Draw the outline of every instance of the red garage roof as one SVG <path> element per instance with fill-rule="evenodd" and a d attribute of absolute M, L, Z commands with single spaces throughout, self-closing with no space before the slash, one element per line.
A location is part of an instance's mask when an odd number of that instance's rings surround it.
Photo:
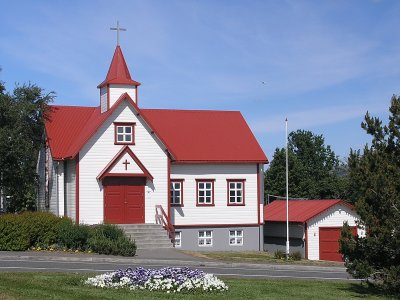
<path fill-rule="evenodd" d="M 151 109 L 139 109 L 128 95 L 124 93 L 111 109 L 102 114 L 99 107 L 50 106 L 49 120 L 46 124 L 46 131 L 52 155 L 56 159 L 70 158 L 76 155 L 88 140 L 119 105 L 126 100 L 133 106 L 173 155 L 177 162 L 258 162 L 267 163 L 268 160 L 251 131 L 240 112 L 222 111 L 169 110 Z"/>
<path fill-rule="evenodd" d="M 338 204 L 343 204 L 347 206 L 351 206 L 342 200 L 338 199 L 331 200 L 289 200 L 289 222 L 305 222 L 317 215 L 334 206 Z M 286 222 L 286 200 L 275 200 L 271 204 L 264 206 L 264 221 Z"/>

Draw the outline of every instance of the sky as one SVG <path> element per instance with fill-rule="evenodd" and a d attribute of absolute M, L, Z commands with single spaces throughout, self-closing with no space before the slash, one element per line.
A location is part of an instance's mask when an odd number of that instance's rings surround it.
<path fill-rule="evenodd" d="M 18 84 L 35 83 L 47 92 L 54 91 L 57 96 L 54 103 L 62 105 L 99 106 L 99 94 L 97 85 L 104 80 L 116 45 L 116 33 L 109 28 L 115 27 L 117 20 L 127 31 L 121 32 L 120 43 L 133 79 L 142 83 L 139 89 L 139 108 L 154 108 L 232 110 L 241 111 L 264 151 L 271 161 L 275 149 L 285 145 L 285 120 L 287 116 L 289 132 L 301 129 L 324 135 L 325 142 L 344 161 L 351 149 L 361 149 L 371 138 L 359 127 L 367 111 L 387 122 L 391 95 L 400 93 L 400 1 L 376 0 L 252 1 L 224 0 L 138 1 L 38 1 L 0 0 L 1 13 L 0 26 L 0 80 L 6 83 L 7 90 L 11 91 Z"/>

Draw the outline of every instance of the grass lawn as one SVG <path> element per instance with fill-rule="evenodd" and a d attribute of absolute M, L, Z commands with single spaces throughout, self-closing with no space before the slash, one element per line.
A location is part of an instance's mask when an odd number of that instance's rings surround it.
<path fill-rule="evenodd" d="M 339 262 L 325 261 L 318 261 L 306 260 L 294 261 L 290 260 L 288 261 L 280 259 L 276 259 L 272 253 L 266 252 L 253 252 L 249 251 L 239 252 L 232 251 L 228 252 L 227 251 L 221 252 L 203 252 L 185 251 L 181 252 L 197 257 L 219 260 L 232 262 L 263 263 L 289 264 L 311 265 L 322 266 L 343 266 L 343 263 Z"/>
<path fill-rule="evenodd" d="M 371 292 L 368 288 L 357 283 L 322 281 L 262 280 L 234 279 L 223 278 L 225 282 L 229 285 L 229 291 L 224 293 L 216 294 L 170 294 L 158 292 L 119 290 L 103 290 L 98 288 L 88 287 L 81 284 L 82 279 L 85 279 L 90 275 L 57 273 L 0 273 L 0 299 L 93 299 L 132 299 L 136 298 L 141 299 L 227 299 L 231 300 L 238 299 L 336 299 L 389 299 Z"/>

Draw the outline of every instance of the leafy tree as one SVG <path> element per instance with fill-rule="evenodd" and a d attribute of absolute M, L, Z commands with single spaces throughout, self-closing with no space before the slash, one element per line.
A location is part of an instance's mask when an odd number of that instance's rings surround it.
<path fill-rule="evenodd" d="M 45 113 L 48 108 L 47 104 L 52 101 L 54 97 L 54 92 L 44 95 L 42 89 L 35 85 L 30 84 L 16 87 L 12 94 L 7 93 L 4 84 L 0 81 L 0 190 L 5 198 L 7 210 L 11 212 L 26 210 L 31 210 L 35 207 L 37 180 L 36 167 L 39 149 L 43 143 Z"/>
<path fill-rule="evenodd" d="M 372 138 L 371 146 L 365 145 L 362 155 L 359 151 L 351 151 L 348 162 L 349 168 L 349 198 L 355 205 L 356 210 L 362 220 L 358 224 L 367 229 L 367 237 L 354 237 L 348 234 L 346 225 L 342 233 L 342 237 L 340 241 L 341 251 L 349 260 L 346 264 L 348 272 L 357 278 L 368 278 L 370 283 L 383 288 L 387 291 L 400 294 L 400 100 L 399 96 L 393 96 L 391 100 L 389 123 L 383 126 L 381 120 L 375 117 L 371 117 L 368 112 L 361 126 Z"/>
<path fill-rule="evenodd" d="M 331 149 L 329 145 L 326 146 L 322 135 L 314 135 L 311 131 L 298 130 L 289 134 L 288 141 L 289 184 L 289 195 L 293 198 L 302 198 L 317 199 L 338 198 L 344 195 L 346 183 L 346 170 L 345 166 L 341 165 L 339 159 Z M 286 194 L 286 152 L 285 148 L 277 148 L 275 152 L 269 168 L 265 173 L 265 191 L 269 194 L 282 196 Z"/>

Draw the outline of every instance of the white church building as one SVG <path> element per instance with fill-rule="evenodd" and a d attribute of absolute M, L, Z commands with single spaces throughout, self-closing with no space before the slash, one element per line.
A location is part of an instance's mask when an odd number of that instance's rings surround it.
<path fill-rule="evenodd" d="M 138 93 L 140 83 L 132 79 L 119 44 L 115 50 L 108 72 L 104 81 L 98 85 L 99 93 L 99 106 L 93 107 L 52 105 L 45 125 L 46 145 L 40 153 L 38 164 L 41 185 L 39 189 L 37 206 L 40 210 L 49 211 L 59 216 L 68 216 L 78 223 L 91 224 L 105 223 L 120 224 L 162 224 L 165 231 L 178 248 L 194 250 L 263 250 L 263 171 L 267 158 L 240 112 L 234 111 L 157 109 L 145 109 L 140 104 Z"/>

